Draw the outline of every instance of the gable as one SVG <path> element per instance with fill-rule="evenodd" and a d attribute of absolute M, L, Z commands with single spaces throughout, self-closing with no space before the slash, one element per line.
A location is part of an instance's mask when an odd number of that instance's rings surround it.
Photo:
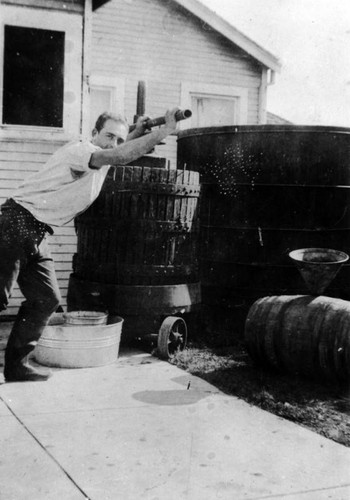
<path fill-rule="evenodd" d="M 209 9 L 198 0 L 169 0 L 166 2 L 168 5 L 172 3 L 176 4 L 195 16 L 209 28 L 216 31 L 235 45 L 243 50 L 266 68 L 279 72 L 281 68 L 281 65 L 278 59 L 272 54 L 263 48 L 251 39 L 238 30 L 224 19 Z M 93 8 L 95 9 L 112 0 L 93 0 Z"/>
<path fill-rule="evenodd" d="M 232 25 L 202 4 L 199 0 L 172 0 L 196 16 L 209 26 L 253 57 L 264 66 L 275 71 L 280 71 L 281 66 L 278 59 L 248 37 L 238 30 Z"/>

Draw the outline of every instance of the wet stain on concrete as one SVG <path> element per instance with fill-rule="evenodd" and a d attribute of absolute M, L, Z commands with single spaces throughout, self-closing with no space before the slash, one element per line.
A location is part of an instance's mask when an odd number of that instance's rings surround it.
<path fill-rule="evenodd" d="M 133 394 L 133 398 L 144 403 L 157 405 L 164 406 L 187 405 L 196 403 L 201 400 L 208 396 L 206 394 L 200 391 L 190 390 L 163 390 L 157 391 L 147 390 L 139 392 Z"/>

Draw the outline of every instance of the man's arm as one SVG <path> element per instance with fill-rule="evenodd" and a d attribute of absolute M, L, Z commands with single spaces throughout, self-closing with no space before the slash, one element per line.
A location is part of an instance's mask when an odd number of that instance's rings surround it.
<path fill-rule="evenodd" d="M 149 129 L 147 127 L 147 122 L 150 118 L 147 116 L 140 116 L 138 119 L 135 127 L 131 132 L 129 131 L 126 141 L 127 142 L 131 140 L 133 140 L 139 137 L 144 135 L 146 132 L 149 133 Z"/>
<path fill-rule="evenodd" d="M 158 144 L 170 134 L 176 130 L 177 123 L 175 118 L 175 114 L 178 109 L 177 107 L 172 110 L 168 110 L 165 116 L 165 125 L 158 129 L 135 139 L 126 141 L 125 143 L 116 148 L 110 149 L 99 150 L 93 153 L 90 160 L 89 166 L 93 168 L 100 168 L 105 165 L 125 165 L 137 159 L 150 151 Z"/>

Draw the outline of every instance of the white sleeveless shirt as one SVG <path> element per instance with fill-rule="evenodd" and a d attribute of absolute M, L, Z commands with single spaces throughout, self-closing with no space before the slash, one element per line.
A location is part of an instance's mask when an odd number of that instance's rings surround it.
<path fill-rule="evenodd" d="M 101 149 L 89 142 L 76 142 L 67 144 L 55 152 L 46 164 L 43 169 L 31 176 L 21 184 L 11 197 L 19 204 L 29 211 L 38 220 L 52 226 L 61 226 L 69 222 L 89 207 L 99 194 L 110 166 L 106 165 L 98 169 L 89 169 L 89 164 L 92 153 Z"/>

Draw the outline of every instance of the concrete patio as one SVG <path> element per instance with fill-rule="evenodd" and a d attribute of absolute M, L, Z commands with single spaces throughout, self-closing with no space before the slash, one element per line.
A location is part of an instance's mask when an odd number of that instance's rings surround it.
<path fill-rule="evenodd" d="M 204 381 L 146 353 L 122 348 L 117 363 L 100 368 L 78 369 L 56 369 L 48 382 L 4 383 L 1 374 L 0 399 L 0 500 L 211 500 L 216 499 L 233 500 L 283 499 L 294 500 L 350 500 L 350 449 L 326 439 L 306 429 L 254 407 L 235 397 L 226 395 Z M 1 349 L 5 344 L 8 325 L 2 323 Z"/>

